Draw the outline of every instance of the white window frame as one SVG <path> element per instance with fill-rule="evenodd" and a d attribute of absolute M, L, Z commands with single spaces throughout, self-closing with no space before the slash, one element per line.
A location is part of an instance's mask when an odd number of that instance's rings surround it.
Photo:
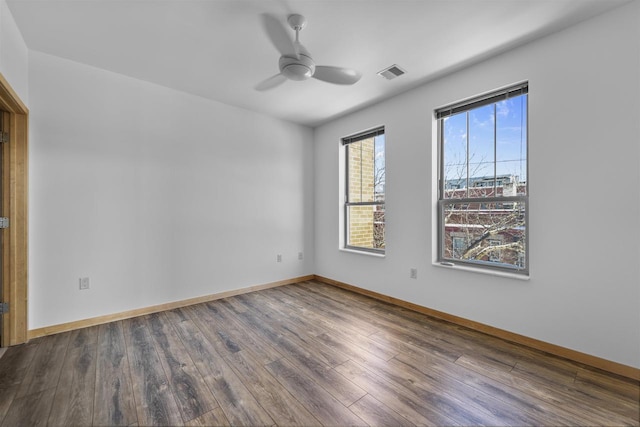
<path fill-rule="evenodd" d="M 436 109 L 434 113 L 437 129 L 437 178 L 434 184 L 437 192 L 436 215 L 436 241 L 433 246 L 436 251 L 434 259 L 436 264 L 452 267 L 461 267 L 466 270 L 492 272 L 500 275 L 505 274 L 509 275 L 514 274 L 521 277 L 528 278 L 529 274 L 529 245 L 530 225 L 528 216 L 529 210 L 529 185 L 530 178 L 528 160 L 529 137 L 528 139 L 529 120 L 528 97 L 527 95 L 526 122 L 526 165 L 527 173 L 525 194 L 505 197 L 499 196 L 494 192 L 494 197 L 483 197 L 445 198 L 444 155 L 443 121 L 445 117 L 493 104 L 505 99 L 526 94 L 528 95 L 528 82 L 524 82 L 444 107 Z M 492 203 L 505 205 L 517 203 L 524 207 L 525 241 L 524 257 L 520 256 L 513 266 L 504 263 L 476 260 L 464 260 L 445 256 L 445 234 L 444 213 L 447 206 L 458 204 L 469 206 L 474 203 Z M 496 189 L 499 177 L 494 174 L 494 178 Z M 469 176 L 466 188 L 470 188 Z M 467 165 L 470 159 L 466 159 Z M 451 245 L 453 250 L 453 241 Z"/>
<path fill-rule="evenodd" d="M 379 206 L 383 206 L 386 213 L 386 201 L 354 202 L 349 202 L 349 165 L 348 146 L 353 143 L 376 136 L 385 135 L 385 159 L 386 157 L 386 135 L 384 126 L 380 126 L 346 137 L 342 138 L 341 142 L 344 153 L 344 172 L 343 187 L 344 191 L 343 210 L 343 219 L 342 223 L 343 243 L 342 249 L 349 251 L 353 251 L 385 256 L 385 248 L 373 248 L 351 245 L 349 243 L 349 207 L 354 206 L 371 206 L 372 210 Z M 385 235 L 386 233 L 386 220 L 385 222 Z"/>

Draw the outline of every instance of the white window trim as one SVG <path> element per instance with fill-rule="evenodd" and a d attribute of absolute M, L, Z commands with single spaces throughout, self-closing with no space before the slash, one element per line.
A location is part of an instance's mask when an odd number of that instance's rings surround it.
<path fill-rule="evenodd" d="M 439 260 L 439 194 L 440 164 L 440 133 L 439 121 L 435 113 L 440 107 L 432 108 L 431 164 L 431 200 L 432 222 L 431 233 L 432 237 L 431 242 L 432 266 L 452 270 L 469 272 L 514 279 L 525 281 L 529 281 L 531 276 L 530 263 L 530 243 L 531 234 L 528 232 L 528 244 L 527 255 L 528 263 L 526 272 L 513 273 L 506 270 L 501 270 L 481 267 L 470 264 L 459 265 L 454 262 L 444 262 Z M 494 93 L 512 86 L 516 86 L 522 84 L 530 85 L 527 81 L 516 84 L 507 86 L 487 92 L 488 93 Z M 529 177 L 531 172 L 527 169 L 527 194 L 530 198 L 531 189 Z M 530 110 L 527 107 L 527 133 L 530 130 L 529 121 Z M 527 136 L 527 149 L 529 149 L 529 139 Z M 530 219 L 527 219 L 527 229 L 530 224 Z M 529 210 L 529 203 L 527 203 L 527 210 Z"/>
<path fill-rule="evenodd" d="M 346 247 L 340 247 L 339 251 L 347 253 L 351 253 L 361 255 L 370 256 L 378 258 L 384 258 L 386 257 L 386 253 L 373 252 L 364 250 L 354 249 L 350 247 L 344 248 Z"/>
<path fill-rule="evenodd" d="M 521 280 L 526 281 L 530 281 L 530 274 L 526 275 L 517 273 L 510 273 L 505 271 L 489 269 L 479 268 L 466 265 L 461 265 L 453 263 L 445 262 L 439 262 L 435 259 L 432 263 L 433 267 L 444 268 L 459 271 L 478 273 L 493 276 L 502 277 Z"/>

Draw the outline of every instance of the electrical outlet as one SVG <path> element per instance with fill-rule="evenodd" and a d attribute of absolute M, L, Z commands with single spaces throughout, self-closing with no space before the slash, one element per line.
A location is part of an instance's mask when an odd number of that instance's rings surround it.
<path fill-rule="evenodd" d="M 417 279 L 417 269 L 415 268 L 411 268 L 410 271 L 410 278 L 415 279 Z"/>
<path fill-rule="evenodd" d="M 298 260 L 303 260 L 304 257 L 303 252 L 298 252 Z"/>
<path fill-rule="evenodd" d="M 90 288 L 90 281 L 89 277 L 83 277 L 79 279 L 79 289 L 81 290 L 85 290 Z"/>
<path fill-rule="evenodd" d="M 282 256 L 281 254 L 277 254 L 277 255 L 276 259 L 278 263 L 281 263 L 282 261 Z"/>

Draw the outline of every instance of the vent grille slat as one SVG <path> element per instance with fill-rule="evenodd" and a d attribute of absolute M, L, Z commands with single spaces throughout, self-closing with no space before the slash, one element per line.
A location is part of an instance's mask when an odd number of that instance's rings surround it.
<path fill-rule="evenodd" d="M 400 76 L 407 73 L 406 72 L 406 71 L 399 67 L 399 66 L 395 64 L 391 66 L 384 69 L 377 73 L 379 75 L 389 80 L 393 79 Z"/>

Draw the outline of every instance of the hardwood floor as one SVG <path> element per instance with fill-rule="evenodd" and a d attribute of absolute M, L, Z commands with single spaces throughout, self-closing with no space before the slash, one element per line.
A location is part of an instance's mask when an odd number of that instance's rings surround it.
<path fill-rule="evenodd" d="M 27 344 L 9 348 L 0 360 L 0 418 L 3 426 L 34 425 L 234 425 L 257 426 L 288 425 L 361 425 L 386 426 L 437 425 L 639 425 L 639 383 L 618 377 L 334 287 L 316 282 L 306 282 L 255 292 L 175 310 L 35 339 Z"/>

